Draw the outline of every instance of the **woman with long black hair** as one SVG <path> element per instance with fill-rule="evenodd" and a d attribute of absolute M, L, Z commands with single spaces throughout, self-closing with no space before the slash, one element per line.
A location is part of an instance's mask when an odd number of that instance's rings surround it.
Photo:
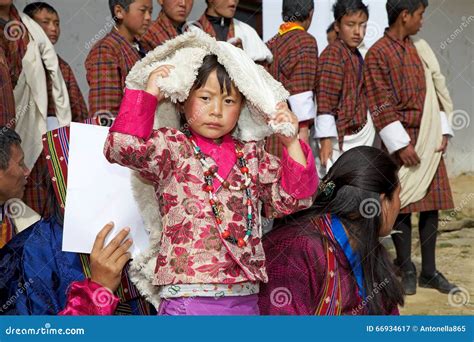
<path fill-rule="evenodd" d="M 267 259 L 267 267 L 269 282 L 261 285 L 259 300 L 261 315 L 334 315 L 341 314 L 356 315 L 371 314 L 375 315 L 398 314 L 398 305 L 403 305 L 404 301 L 402 288 L 394 272 L 392 263 L 379 238 L 389 235 L 400 209 L 399 193 L 400 187 L 397 174 L 398 168 L 387 153 L 375 148 L 364 146 L 346 151 L 336 162 L 322 181 L 316 198 L 311 208 L 288 217 L 277 224 L 276 228 L 264 237 L 263 243 Z"/>

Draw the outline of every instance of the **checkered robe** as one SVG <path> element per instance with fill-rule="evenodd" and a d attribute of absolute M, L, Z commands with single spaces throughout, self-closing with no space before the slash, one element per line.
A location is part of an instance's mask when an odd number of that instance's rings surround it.
<path fill-rule="evenodd" d="M 364 75 L 367 89 L 369 107 L 376 129 L 380 130 L 396 120 L 400 121 L 410 137 L 412 145 L 416 144 L 420 127 L 426 93 L 426 85 L 423 66 L 413 43 L 409 38 L 401 41 L 391 36 L 386 32 L 384 36 L 371 47 L 366 55 Z M 438 169 L 425 197 L 419 201 L 411 204 L 401 210 L 401 213 L 405 213 L 449 209 L 454 207 L 452 196 L 444 160 L 441 159 Z"/>
<path fill-rule="evenodd" d="M 198 26 L 205 32 L 211 36 L 217 39 L 216 33 L 211 22 L 207 19 L 206 14 L 207 13 L 203 13 L 203 14 L 197 21 L 197 26 Z M 227 36 L 227 40 L 228 40 L 235 37 L 234 25 L 232 19 Z"/>
<path fill-rule="evenodd" d="M 73 122 L 81 122 L 85 120 L 88 116 L 88 112 L 87 107 L 72 70 L 68 63 L 66 62 L 58 55 L 58 60 L 60 69 L 66 85 L 68 91 Z M 51 79 L 47 74 L 48 100 L 48 116 L 56 116 L 55 105 L 54 101 L 52 97 L 52 88 Z"/>
<path fill-rule="evenodd" d="M 340 40 L 336 40 L 333 44 L 329 45 L 322 53 L 319 59 L 317 74 L 317 85 L 316 89 L 317 107 L 317 115 L 328 114 L 335 116 L 335 120 L 337 128 L 339 143 L 342 148 L 343 138 L 346 135 L 351 135 L 360 131 L 367 121 L 367 112 L 368 108 L 366 91 L 363 79 L 363 58 L 358 50 L 354 51 L 350 49 Z"/>
<path fill-rule="evenodd" d="M 151 25 L 145 34 L 140 40 L 143 47 L 147 52 L 152 50 L 166 41 L 174 38 L 178 36 L 179 34 L 177 30 L 163 11 L 161 11 L 157 18 Z"/>
<path fill-rule="evenodd" d="M 15 127 L 15 106 L 13 92 L 22 71 L 22 61 L 25 54 L 29 40 L 27 31 L 25 26 L 16 25 L 17 28 L 21 29 L 24 34 L 19 36 L 8 36 L 6 31 L 4 25 L 0 25 L 1 32 L 0 35 L 0 59 L 6 60 L 6 70 L 4 70 L 4 63 L 0 67 L 0 76 L 1 86 L 0 97 L 1 101 L 0 105 L 1 109 L 0 116 L 0 125 L 6 125 L 14 130 Z M 42 162 L 40 157 L 32 170 L 26 186 L 23 201 L 34 210 L 41 214 L 45 206 L 46 198 L 46 185 L 42 183 L 42 176 L 47 170 L 46 165 Z M 10 15 L 12 21 L 22 22 L 15 7 L 12 4 Z"/>
<path fill-rule="evenodd" d="M 3 23 L 0 23 L 0 111 L 0 125 L 6 125 L 11 128 L 15 129 L 15 104 L 13 94 L 13 90 L 15 87 L 22 70 L 22 61 L 26 51 L 29 40 L 26 27 L 12 24 L 10 27 L 16 27 L 26 33 L 18 35 L 12 30 L 8 33 Z M 16 9 L 12 4 L 10 12 L 11 22 L 22 22 Z"/>
<path fill-rule="evenodd" d="M 290 95 L 294 95 L 308 91 L 315 91 L 316 85 L 316 77 L 318 61 L 318 49 L 316 39 L 310 34 L 305 31 L 299 30 L 292 30 L 282 35 L 277 34 L 266 43 L 273 55 L 273 62 L 267 66 L 267 71 L 289 91 Z M 277 156 L 281 157 L 282 149 L 281 144 L 275 135 L 267 139 L 267 151 Z"/>
<path fill-rule="evenodd" d="M 110 113 L 115 117 L 117 114 L 123 95 L 123 90 L 125 86 L 125 80 L 128 73 L 134 65 L 140 58 L 139 51 L 114 29 L 96 44 L 94 46 L 89 53 L 85 62 L 87 80 L 90 88 L 89 93 L 89 117 L 94 117 L 99 114 Z"/>

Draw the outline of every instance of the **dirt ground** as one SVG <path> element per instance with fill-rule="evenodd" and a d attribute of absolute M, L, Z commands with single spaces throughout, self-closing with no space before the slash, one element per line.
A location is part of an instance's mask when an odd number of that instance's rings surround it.
<path fill-rule="evenodd" d="M 415 295 L 406 297 L 405 307 L 401 308 L 401 315 L 474 315 L 474 182 L 474 175 L 464 175 L 451 179 L 451 184 L 456 208 L 451 211 L 443 211 L 440 216 L 439 229 L 437 243 L 437 269 L 443 273 L 450 281 L 455 283 L 461 288 L 462 292 L 456 295 L 446 295 L 432 289 L 418 288 Z M 413 239 L 412 256 L 418 272 L 421 268 L 421 259 L 417 225 L 413 228 Z M 390 252 L 394 254 L 393 244 L 389 241 L 388 245 Z"/>

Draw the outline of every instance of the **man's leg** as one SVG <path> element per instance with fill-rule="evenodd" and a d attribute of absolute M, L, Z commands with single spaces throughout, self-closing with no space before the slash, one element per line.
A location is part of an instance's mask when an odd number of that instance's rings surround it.
<path fill-rule="evenodd" d="M 435 255 L 439 213 L 438 211 L 429 211 L 425 212 L 421 212 L 419 226 L 420 240 L 422 259 L 422 269 L 420 274 L 419 283 L 420 287 L 433 288 L 437 289 L 443 293 L 448 293 L 458 287 L 455 285 L 450 283 L 444 276 L 444 275 L 436 270 Z"/>
<path fill-rule="evenodd" d="M 416 293 L 416 270 L 414 265 L 411 260 L 411 235 L 412 237 L 411 213 L 406 214 L 399 214 L 395 223 L 394 230 L 401 232 L 393 234 L 392 237 L 395 247 L 397 256 L 395 263 L 400 269 L 402 276 L 402 283 L 406 294 L 411 295 Z"/>

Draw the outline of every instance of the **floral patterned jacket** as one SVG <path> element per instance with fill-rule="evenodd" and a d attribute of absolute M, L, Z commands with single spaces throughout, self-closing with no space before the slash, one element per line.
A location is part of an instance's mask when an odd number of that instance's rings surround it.
<path fill-rule="evenodd" d="M 260 215 L 256 215 L 254 228 L 246 247 L 241 248 L 223 239 L 217 229 L 211 207 L 208 203 L 208 195 L 203 189 L 204 180 L 203 169 L 198 159 L 194 156 L 192 143 L 183 132 L 170 128 L 153 129 L 154 114 L 157 104 L 156 98 L 146 92 L 127 89 L 117 118 L 112 126 L 104 147 L 105 156 L 109 161 L 139 171 L 140 175 L 154 184 L 163 224 L 163 233 L 155 271 L 154 285 L 185 284 L 203 283 L 208 284 L 231 284 L 245 282 L 267 281 L 264 252 L 261 241 L 262 236 Z M 261 202 L 270 203 L 278 213 L 287 214 L 309 207 L 312 201 L 311 197 L 317 189 L 318 179 L 312 154 L 309 146 L 301 142 L 307 161 L 306 167 L 292 160 L 285 150 L 281 161 L 265 151 L 262 142 L 251 142 L 243 143 L 237 141 L 244 153 L 252 180 L 250 188 L 253 200 L 253 213 L 259 213 Z M 242 191 L 232 191 L 221 186 L 214 191 L 223 205 L 223 223 L 235 238 L 243 238 L 245 233 L 245 217 L 247 212 Z M 227 179 L 231 184 L 235 182 L 242 183 L 243 177 L 236 163 L 229 171 Z M 212 165 L 213 161 L 203 149 L 207 161 Z"/>

